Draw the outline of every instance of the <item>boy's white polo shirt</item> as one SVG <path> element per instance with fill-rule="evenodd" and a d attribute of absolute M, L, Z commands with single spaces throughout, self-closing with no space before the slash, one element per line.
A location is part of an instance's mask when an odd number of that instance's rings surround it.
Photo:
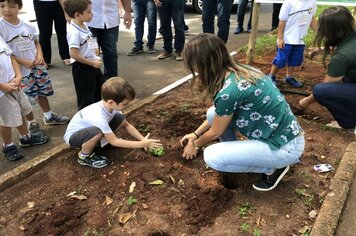
<path fill-rule="evenodd" d="M 25 22 L 21 20 L 18 25 L 14 25 L 1 18 L 0 21 L 0 34 L 12 50 L 12 54 L 17 57 L 23 59 L 34 61 L 36 57 L 37 52 L 35 42 L 35 40 L 38 40 L 39 33 L 35 26 L 29 22 Z M 30 74 L 31 70 L 23 65 L 20 65 L 21 69 L 22 77 L 26 76 Z"/>
<path fill-rule="evenodd" d="M 13 69 L 10 56 L 12 52 L 11 50 L 2 38 L 0 35 L 0 83 L 7 83 L 15 77 L 15 73 Z M 0 90 L 0 96 L 1 98 L 4 94 L 5 93 Z"/>
<path fill-rule="evenodd" d="M 69 140 L 73 133 L 84 129 L 90 127 L 96 127 L 100 129 L 103 134 L 107 134 L 113 132 L 109 125 L 111 121 L 116 113 L 122 113 L 114 110 L 111 114 L 105 108 L 100 100 L 99 101 L 84 108 L 76 113 L 71 120 L 67 127 L 64 137 L 65 142 L 69 145 Z"/>
<path fill-rule="evenodd" d="M 92 20 L 88 23 L 88 26 L 91 27 L 100 29 L 111 28 L 118 26 L 119 26 L 120 20 L 119 9 L 118 0 L 95 0 L 90 2 L 92 2 L 92 10 L 93 16 Z"/>
<path fill-rule="evenodd" d="M 286 24 L 283 36 L 285 44 L 298 45 L 304 45 L 304 38 L 306 35 L 313 17 L 316 13 L 317 8 L 315 0 L 285 0 L 281 8 L 279 16 L 279 21 L 286 21 Z"/>
<path fill-rule="evenodd" d="M 96 38 L 92 36 L 92 34 L 86 25 L 85 24 L 86 29 L 81 28 L 72 21 L 68 26 L 67 29 L 67 39 L 69 47 L 70 48 L 75 48 L 79 49 L 80 54 L 85 58 L 91 60 L 96 61 L 100 60 L 100 56 L 99 58 L 95 53 L 95 49 L 99 48 L 98 47 L 97 43 Z"/>

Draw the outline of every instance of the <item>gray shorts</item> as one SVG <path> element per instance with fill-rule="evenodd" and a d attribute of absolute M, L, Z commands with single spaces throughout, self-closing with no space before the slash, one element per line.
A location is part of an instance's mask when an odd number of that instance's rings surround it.
<path fill-rule="evenodd" d="M 10 127 L 18 127 L 22 125 L 23 121 L 22 117 L 28 115 L 31 111 L 32 113 L 32 107 L 25 93 L 21 90 L 18 90 L 20 91 L 8 93 L 0 97 L 0 124 L 1 126 Z"/>
<path fill-rule="evenodd" d="M 96 135 L 102 132 L 101 131 L 98 127 L 92 126 L 94 127 L 89 127 L 78 131 L 72 134 L 72 135 L 69 140 L 69 145 L 73 148 L 77 149 L 81 149 L 82 145 Z M 109 125 L 114 132 L 122 123 L 126 118 L 123 114 L 116 113 Z"/>

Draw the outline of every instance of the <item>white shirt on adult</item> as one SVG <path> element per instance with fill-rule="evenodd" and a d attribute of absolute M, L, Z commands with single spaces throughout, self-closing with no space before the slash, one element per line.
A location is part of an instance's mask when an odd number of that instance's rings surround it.
<path fill-rule="evenodd" d="M 118 0 L 92 0 L 92 8 L 93 18 L 88 24 L 89 27 L 98 28 L 98 29 L 111 28 L 118 26 L 119 26 L 120 21 L 119 8 Z"/>
<path fill-rule="evenodd" d="M 286 22 L 283 38 L 284 36 L 284 43 L 294 45 L 304 45 L 304 38 L 307 33 L 313 17 L 316 13 L 317 8 L 316 4 L 316 0 L 286 0 L 283 4 L 281 8 L 279 16 L 279 20 Z"/>

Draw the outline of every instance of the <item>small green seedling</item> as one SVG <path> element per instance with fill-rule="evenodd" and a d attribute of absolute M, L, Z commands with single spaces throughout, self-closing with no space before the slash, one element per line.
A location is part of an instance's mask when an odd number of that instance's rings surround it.
<path fill-rule="evenodd" d="M 148 153 L 149 151 L 149 154 L 153 156 L 160 157 L 164 155 L 165 154 L 163 146 L 155 148 L 149 148 Z"/>
<path fill-rule="evenodd" d="M 136 199 L 132 196 L 130 196 L 127 201 L 129 205 L 133 205 L 137 203 L 137 199 Z"/>

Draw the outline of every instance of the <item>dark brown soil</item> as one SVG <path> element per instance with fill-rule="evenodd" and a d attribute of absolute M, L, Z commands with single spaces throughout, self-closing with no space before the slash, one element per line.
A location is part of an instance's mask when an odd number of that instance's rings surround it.
<path fill-rule="evenodd" d="M 41 170 L 14 186 L 0 193 L 0 235 L 152 235 L 299 235 L 312 227 L 315 218 L 308 214 L 313 210 L 318 211 L 328 190 L 330 179 L 336 171 L 325 174 L 318 174 L 313 169 L 314 164 L 329 163 L 336 169 L 344 153 L 346 147 L 354 138 L 352 133 L 342 130 L 327 129 L 324 124 L 330 122 L 332 118 L 326 109 L 316 104 L 312 105 L 307 111 L 301 111 L 298 107 L 298 102 L 303 96 L 287 92 L 286 96 L 306 133 L 306 148 L 300 164 L 293 166 L 286 176 L 274 191 L 260 192 L 254 190 L 251 185 L 260 177 L 256 174 L 239 174 L 235 176 L 238 188 L 234 190 L 225 189 L 219 178 L 219 173 L 206 167 L 200 154 L 198 158 L 188 161 L 181 158 L 182 149 L 178 142 L 183 135 L 192 131 L 204 120 L 206 108 L 211 104 L 195 98 L 187 83 L 130 116 L 127 119 L 144 133 L 150 132 L 152 137 L 161 138 L 165 148 L 165 155 L 161 157 L 153 157 L 141 150 L 106 148 L 100 152 L 109 157 L 112 163 L 104 169 L 93 169 L 81 166 L 76 163 L 77 154 L 75 150 L 60 155 Z M 307 60 L 303 69 L 296 72 L 305 85 L 302 89 L 293 90 L 299 92 L 309 93 L 313 84 L 317 83 L 324 73 L 324 67 Z M 268 74 L 274 53 L 261 59 L 256 59 L 255 66 Z M 133 214 L 126 224 L 121 224 L 118 219 L 126 213 Z M 75 196 L 86 196 L 83 200 L 67 196 L 75 191 Z M 156 180 L 163 180 L 163 185 L 153 185 L 149 183 Z M 138 201 L 130 206 L 128 200 L 131 196 Z M 283 90 L 291 90 L 281 82 L 278 86 Z M 130 194 L 129 189 L 134 181 L 136 185 Z"/>

